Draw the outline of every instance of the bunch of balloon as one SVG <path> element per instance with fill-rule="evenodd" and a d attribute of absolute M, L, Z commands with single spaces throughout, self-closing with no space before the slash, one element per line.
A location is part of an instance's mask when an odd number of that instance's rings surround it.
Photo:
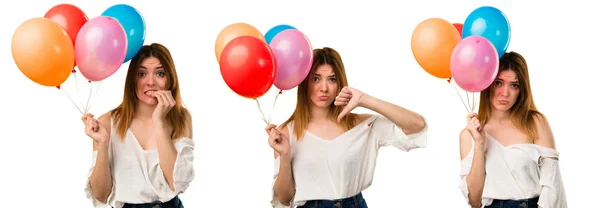
<path fill-rule="evenodd" d="M 432 18 L 422 21 L 413 32 L 411 40 L 411 46 L 413 54 L 417 62 L 426 72 L 435 77 L 445 79 L 450 83 L 454 82 L 454 87 L 466 110 L 471 114 L 475 109 L 475 93 L 479 93 L 491 85 L 497 76 L 499 64 L 499 60 L 508 48 L 510 37 L 510 24 L 504 13 L 495 7 L 483 6 L 472 11 L 463 23 L 451 23 L 441 18 Z M 466 92 L 466 104 L 456 85 Z"/>
<path fill-rule="evenodd" d="M 24 75 L 32 81 L 43 86 L 55 87 L 64 92 L 81 114 L 87 113 L 91 107 L 90 102 L 92 91 L 92 82 L 100 82 L 115 73 L 127 59 L 126 55 L 130 53 L 134 54 L 138 52 L 141 47 L 130 42 L 138 43 L 144 39 L 145 31 L 145 26 L 140 14 L 136 9 L 128 5 L 119 4 L 108 8 L 103 15 L 90 19 L 80 8 L 71 4 L 59 4 L 49 9 L 43 17 L 34 17 L 20 24 L 12 36 L 11 50 L 13 58 L 17 66 Z M 79 84 L 76 74 L 78 70 L 88 81 L 89 91 L 85 105 L 78 106 L 62 86 L 72 74 L 79 94 Z"/>
<path fill-rule="evenodd" d="M 264 35 L 255 27 L 246 23 L 234 23 L 225 27 L 218 35 L 215 45 L 215 54 L 220 67 L 220 72 L 227 86 L 237 94 L 243 97 L 255 100 L 264 122 L 270 124 L 271 116 L 266 117 L 262 110 L 258 99 L 268 92 L 273 85 L 279 89 L 274 101 L 273 108 L 281 91 L 292 89 L 301 83 L 309 72 L 313 57 L 311 44 L 308 38 L 300 31 L 290 25 L 278 25 L 272 28 Z"/>

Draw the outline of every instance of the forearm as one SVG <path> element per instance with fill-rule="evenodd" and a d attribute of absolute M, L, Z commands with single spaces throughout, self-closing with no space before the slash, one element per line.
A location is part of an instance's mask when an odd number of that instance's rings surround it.
<path fill-rule="evenodd" d="M 280 164 L 279 173 L 274 185 L 273 189 L 275 194 L 280 202 L 285 205 L 289 207 L 289 203 L 292 199 L 295 193 L 295 186 L 293 180 L 292 172 L 291 163 L 289 156 L 280 156 Z"/>
<path fill-rule="evenodd" d="M 468 196 L 470 204 L 474 207 L 481 207 L 482 196 L 485 180 L 485 167 L 484 144 L 476 144 L 474 146 L 473 159 L 471 168 L 466 180 L 467 180 L 467 184 L 469 192 Z"/>
<path fill-rule="evenodd" d="M 99 144 L 97 151 L 97 155 L 95 164 L 92 173 L 90 177 L 90 183 L 92 190 L 93 195 L 96 200 L 106 203 L 107 199 L 111 192 L 112 188 L 112 178 L 108 154 L 109 148 L 108 149 L 109 143 L 108 141 Z"/>
<path fill-rule="evenodd" d="M 414 133 L 420 132 L 425 126 L 425 121 L 423 117 L 416 113 L 402 107 L 386 101 L 373 97 L 369 95 L 365 94 L 361 101 L 362 106 L 366 108 L 370 109 L 384 116 L 389 119 L 399 127 L 405 131 L 405 132 Z"/>
<path fill-rule="evenodd" d="M 174 190 L 173 180 L 173 175 L 175 162 L 177 158 L 177 151 L 171 139 L 170 133 L 168 132 L 164 121 L 155 121 L 156 139 L 159 158 L 159 164 L 166 180 L 171 190 Z"/>

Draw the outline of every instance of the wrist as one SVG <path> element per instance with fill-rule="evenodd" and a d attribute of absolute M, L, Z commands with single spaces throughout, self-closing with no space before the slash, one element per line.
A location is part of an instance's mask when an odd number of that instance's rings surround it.
<path fill-rule="evenodd" d="M 369 109 L 373 106 L 374 106 L 375 100 L 375 98 L 365 93 L 363 93 L 363 94 L 359 100 L 358 105 L 358 106 L 366 108 L 370 108 Z"/>

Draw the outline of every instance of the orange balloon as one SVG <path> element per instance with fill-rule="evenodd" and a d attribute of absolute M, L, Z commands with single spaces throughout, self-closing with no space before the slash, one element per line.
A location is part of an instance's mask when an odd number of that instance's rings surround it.
<path fill-rule="evenodd" d="M 421 67 L 430 74 L 439 78 L 451 78 L 450 63 L 452 53 L 455 47 L 462 39 L 459 33 L 452 23 L 440 18 L 430 18 L 420 23 L 413 32 L 411 40 L 411 46 L 412 52 L 416 60 Z"/>
<path fill-rule="evenodd" d="M 32 18 L 19 25 L 12 37 L 11 49 L 13 58 L 17 66 L 25 76 L 37 83 L 44 86 L 58 86 L 66 81 L 74 67 L 74 46 L 67 32 L 58 24 L 47 18 Z"/>
<path fill-rule="evenodd" d="M 262 33 L 258 29 L 253 26 L 246 23 L 239 22 L 241 23 L 234 23 L 227 26 L 219 33 L 215 43 L 215 54 L 218 62 L 220 63 L 220 57 L 223 50 L 228 43 L 233 39 L 240 36 L 252 36 L 257 38 L 261 40 L 266 43 L 266 41 Z"/>

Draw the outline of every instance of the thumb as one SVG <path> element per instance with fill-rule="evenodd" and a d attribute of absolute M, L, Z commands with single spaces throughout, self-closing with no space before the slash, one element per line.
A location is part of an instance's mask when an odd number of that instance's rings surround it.
<path fill-rule="evenodd" d="M 340 122 L 341 122 L 342 118 L 349 113 L 350 109 L 350 107 L 349 109 L 347 105 L 338 116 L 337 121 Z"/>

